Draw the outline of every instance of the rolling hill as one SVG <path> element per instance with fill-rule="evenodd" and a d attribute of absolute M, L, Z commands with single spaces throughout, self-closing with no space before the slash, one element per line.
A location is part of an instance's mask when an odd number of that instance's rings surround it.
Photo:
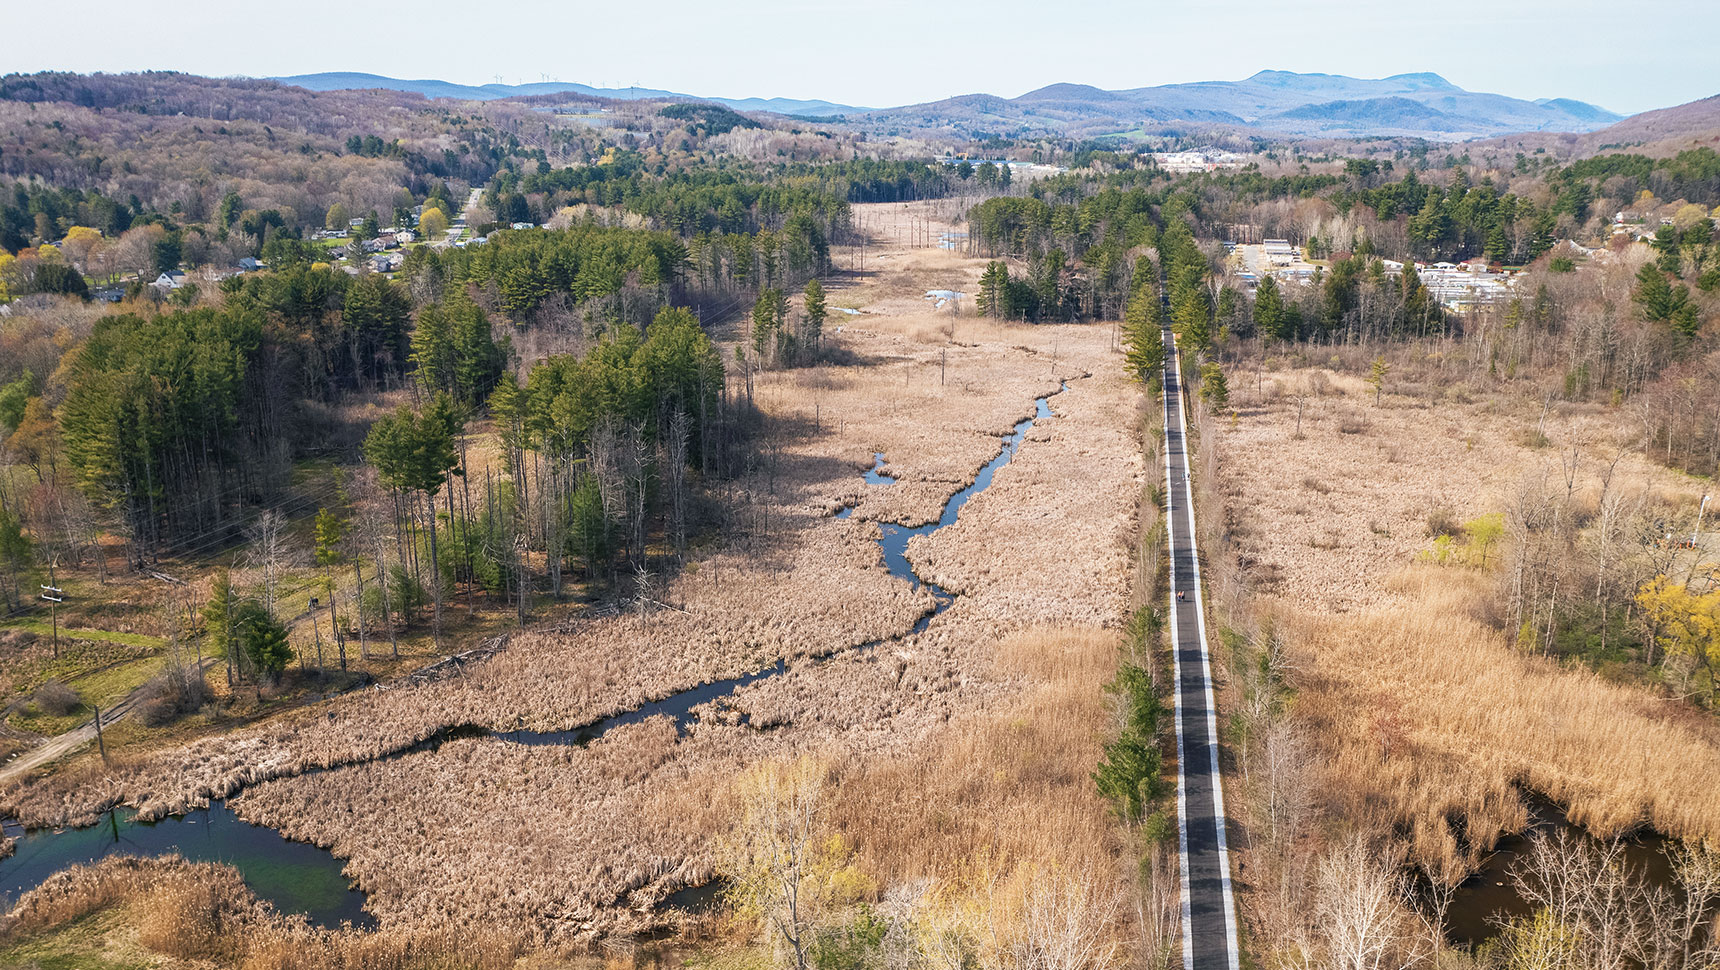
<path fill-rule="evenodd" d="M 861 114 L 869 109 L 824 101 L 781 98 L 726 98 L 682 94 L 654 88 L 600 88 L 572 82 L 542 82 L 514 85 L 501 84 L 465 85 L 434 79 L 405 80 L 358 72 L 331 72 L 270 78 L 281 83 L 316 91 L 356 89 L 380 89 L 418 93 L 427 97 L 487 101 L 518 97 L 568 93 L 618 100 L 714 101 L 739 111 L 767 111 L 781 114 L 820 117 Z"/>

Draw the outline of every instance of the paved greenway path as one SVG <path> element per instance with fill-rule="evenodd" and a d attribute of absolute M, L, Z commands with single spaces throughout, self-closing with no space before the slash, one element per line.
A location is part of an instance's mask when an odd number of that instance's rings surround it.
<path fill-rule="evenodd" d="M 1166 502 L 1171 572 L 1170 614 L 1176 687 L 1175 716 L 1178 751 L 1177 785 L 1182 911 L 1182 951 L 1185 970 L 1238 970 L 1239 956 L 1218 753 L 1218 730 L 1202 604 L 1198 549 L 1195 545 L 1193 504 L 1184 434 L 1184 412 L 1175 339 L 1166 328 L 1164 382 L 1167 482 Z"/>

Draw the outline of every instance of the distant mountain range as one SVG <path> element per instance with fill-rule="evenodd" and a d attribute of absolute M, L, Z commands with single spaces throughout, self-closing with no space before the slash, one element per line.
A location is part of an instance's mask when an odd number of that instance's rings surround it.
<path fill-rule="evenodd" d="M 466 100 L 495 100 L 517 97 L 571 93 L 616 100 L 714 101 L 740 111 L 762 111 L 811 117 L 863 114 L 870 109 L 818 100 L 802 100 L 783 98 L 727 98 L 689 95 L 651 88 L 600 88 L 572 82 L 543 82 L 514 85 L 492 84 L 473 86 L 432 79 L 404 80 L 357 72 L 332 72 L 269 78 L 276 81 L 316 91 L 359 89 L 382 89 L 419 93 L 425 96 Z"/>
<path fill-rule="evenodd" d="M 1338 75 L 1262 71 L 1244 80 L 1183 83 L 1114 91 L 1073 84 L 1054 84 L 1011 99 L 974 95 L 872 112 L 865 117 L 866 125 L 963 133 L 1058 133 L 1090 137 L 1106 133 L 1137 131 L 1149 134 L 1194 126 L 1311 137 L 1416 136 L 1446 141 L 1525 131 L 1589 131 L 1619 121 L 1622 116 L 1587 103 L 1564 98 L 1533 101 L 1463 90 L 1435 73 L 1412 73 L 1380 79 L 1361 79 Z"/>
<path fill-rule="evenodd" d="M 273 79 L 317 91 L 358 88 L 382 88 L 439 97 L 484 100 L 562 93 L 623 100 L 708 100 L 737 109 L 843 120 L 869 129 L 958 135 L 1053 135 L 1085 137 L 1132 132 L 1149 134 L 1197 127 L 1309 137 L 1411 136 L 1442 140 L 1459 140 L 1522 132 L 1586 132 L 1615 123 L 1624 117 L 1585 102 L 1562 98 L 1534 101 L 1467 91 L 1432 73 L 1408 73 L 1380 79 L 1363 79 L 1337 75 L 1263 71 L 1241 81 L 1208 81 L 1109 91 L 1082 84 L 1058 83 L 1010 99 L 976 93 L 922 104 L 872 110 L 818 100 L 708 97 L 647 88 L 601 88 L 566 82 L 469 86 L 437 80 L 402 80 L 361 73 L 324 73 Z"/>

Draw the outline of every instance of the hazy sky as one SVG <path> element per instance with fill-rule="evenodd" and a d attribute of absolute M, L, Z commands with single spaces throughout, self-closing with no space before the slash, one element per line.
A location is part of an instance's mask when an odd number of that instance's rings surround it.
<path fill-rule="evenodd" d="M 1720 32 L 1713 29 L 1716 0 L 1516 0 L 1512 2 L 1356 2 L 1352 0 L 983 0 L 961 4 L 931 0 L 604 0 L 460 0 L 416 0 L 410 3 L 265 4 L 180 0 L 170 6 L 133 0 L 87 0 L 76 7 L 77 37 L 70 39 L 66 9 L 43 3 L 19 4 L 7 17 L 11 38 L 54 38 L 53 42 L 9 44 L 0 71 L 173 69 L 212 75 L 268 76 L 342 70 L 469 83 L 563 80 L 612 87 L 636 84 L 710 97 L 786 96 L 881 107 L 981 91 L 1010 97 L 1058 80 L 1121 88 L 1194 80 L 1237 79 L 1266 68 L 1372 77 L 1431 70 L 1468 89 L 1528 98 L 1571 96 L 1624 114 L 1720 94 Z"/>

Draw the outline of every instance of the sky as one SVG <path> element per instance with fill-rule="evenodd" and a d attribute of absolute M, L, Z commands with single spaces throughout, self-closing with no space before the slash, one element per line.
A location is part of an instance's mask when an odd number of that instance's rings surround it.
<path fill-rule="evenodd" d="M 165 19 L 157 1 L 85 0 L 77 7 L 80 24 L 101 25 L 67 42 L 65 11 L 52 4 L 22 4 L 7 16 L 10 36 L 60 38 L 53 44 L 9 44 L 0 72 L 177 70 L 206 75 L 276 76 L 331 71 L 352 71 L 471 84 L 560 80 L 609 87 L 644 86 L 704 96 L 814 98 L 879 108 L 979 92 L 1011 97 L 1056 81 L 1113 89 L 1202 80 L 1236 80 L 1266 68 L 1372 77 L 1411 72 L 1436 72 L 1463 88 L 1524 98 L 1569 97 L 1627 114 L 1720 94 L 1720 32 L 1712 29 L 1715 0 L 1516 0 L 1512 3 L 1358 2 L 1354 0 L 992 0 L 961 4 L 927 0 L 660 0 L 598 3 L 591 0 L 425 0 L 272 8 L 224 0 L 176 0 Z"/>

